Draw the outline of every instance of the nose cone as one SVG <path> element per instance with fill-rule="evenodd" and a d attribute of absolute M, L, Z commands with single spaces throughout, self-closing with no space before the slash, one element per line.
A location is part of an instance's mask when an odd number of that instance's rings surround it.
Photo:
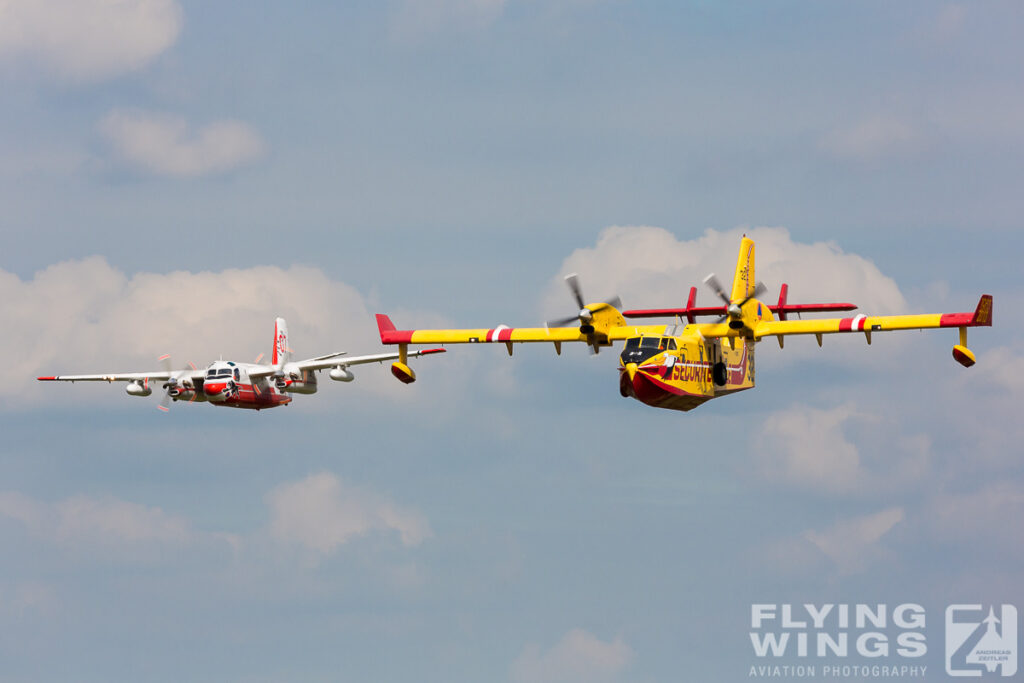
<path fill-rule="evenodd" d="M 625 367 L 629 379 L 632 383 L 637 372 L 638 367 L 636 363 L 628 363 Z"/>
<path fill-rule="evenodd" d="M 204 383 L 203 390 L 208 397 L 212 397 L 220 395 L 227 386 L 226 382 L 219 381 L 217 382 L 208 382 Z"/>

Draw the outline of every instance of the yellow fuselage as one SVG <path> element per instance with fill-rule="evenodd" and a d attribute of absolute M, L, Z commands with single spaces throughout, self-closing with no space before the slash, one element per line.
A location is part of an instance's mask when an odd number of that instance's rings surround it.
<path fill-rule="evenodd" d="M 752 339 L 734 338 L 735 348 L 720 339 L 706 339 L 685 330 L 680 336 L 664 336 L 644 335 L 627 339 L 620 357 L 620 392 L 623 396 L 632 397 L 648 405 L 669 409 L 687 411 L 714 397 L 753 387 L 755 378 L 754 343 Z"/>

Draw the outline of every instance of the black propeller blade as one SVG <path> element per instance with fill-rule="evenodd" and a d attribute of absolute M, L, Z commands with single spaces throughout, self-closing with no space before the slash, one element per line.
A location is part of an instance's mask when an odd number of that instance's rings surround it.
<path fill-rule="evenodd" d="M 738 321 L 742 316 L 742 307 L 753 298 L 755 298 L 767 291 L 767 287 L 760 281 L 757 282 L 753 291 L 749 296 L 738 302 L 732 302 L 714 273 L 711 273 L 704 279 L 704 283 L 709 286 L 719 298 L 721 298 L 726 305 L 727 314 L 719 317 L 715 323 L 720 325 L 728 316 Z"/>
<path fill-rule="evenodd" d="M 587 307 L 577 273 L 572 273 L 564 277 L 579 311 L 574 315 L 563 318 L 547 321 L 548 327 L 563 327 L 578 322 L 582 326 L 588 325 L 593 320 L 593 312 Z M 601 304 L 621 309 L 621 298 L 615 296 Z M 599 347 L 596 339 L 591 337 L 590 342 L 591 354 L 599 353 Z"/>

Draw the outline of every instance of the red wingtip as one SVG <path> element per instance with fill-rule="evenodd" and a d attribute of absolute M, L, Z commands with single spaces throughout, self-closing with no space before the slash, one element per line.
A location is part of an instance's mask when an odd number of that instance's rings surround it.
<path fill-rule="evenodd" d="M 54 376 L 41 376 L 36 378 L 39 381 L 53 381 L 57 378 Z"/>
<path fill-rule="evenodd" d="M 375 315 L 378 327 L 378 329 L 382 336 L 386 332 L 396 331 L 396 327 L 391 320 L 388 315 L 379 313 Z"/>
<path fill-rule="evenodd" d="M 376 318 L 382 344 L 410 343 L 413 331 L 409 330 L 403 331 L 398 330 L 394 324 L 388 316 L 384 314 L 376 314 Z"/>
<path fill-rule="evenodd" d="M 437 353 L 443 353 L 447 350 L 443 348 L 435 348 L 433 349 L 428 349 L 420 351 L 420 355 L 425 355 Z"/>
<path fill-rule="evenodd" d="M 973 324 L 977 326 L 992 326 L 992 315 L 993 299 L 992 295 L 986 294 L 981 296 L 972 320 Z"/>

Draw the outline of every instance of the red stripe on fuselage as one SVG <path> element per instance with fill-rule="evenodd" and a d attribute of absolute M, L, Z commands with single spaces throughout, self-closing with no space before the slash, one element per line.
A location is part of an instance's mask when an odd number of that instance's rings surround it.
<path fill-rule="evenodd" d="M 212 402 L 217 405 L 242 409 L 252 409 L 257 410 L 271 408 L 290 403 L 293 399 L 288 396 L 275 392 L 269 387 L 257 394 L 253 389 L 253 385 L 238 384 L 238 396 L 228 397 L 222 401 Z"/>
<path fill-rule="evenodd" d="M 634 376 L 631 386 L 631 395 L 638 400 L 647 405 L 668 409 L 685 411 L 695 408 L 712 397 L 702 394 L 692 394 L 671 386 L 639 370 Z M 624 374 L 628 378 L 623 368 L 619 370 Z"/>

